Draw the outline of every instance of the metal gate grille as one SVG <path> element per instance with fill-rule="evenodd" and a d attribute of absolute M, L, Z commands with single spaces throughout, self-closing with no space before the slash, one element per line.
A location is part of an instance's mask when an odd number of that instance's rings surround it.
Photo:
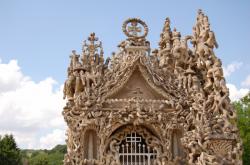
<path fill-rule="evenodd" d="M 126 139 L 124 139 L 119 147 L 119 158 L 122 165 L 153 165 L 153 161 L 155 160 L 156 156 L 156 151 L 154 151 L 151 147 L 147 146 L 147 145 L 144 139 L 139 135 L 135 132 L 131 133 L 132 134 L 127 135 Z"/>

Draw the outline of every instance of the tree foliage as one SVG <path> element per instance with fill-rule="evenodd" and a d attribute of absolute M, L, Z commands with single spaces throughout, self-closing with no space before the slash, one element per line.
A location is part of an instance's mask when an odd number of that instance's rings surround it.
<path fill-rule="evenodd" d="M 239 100 L 239 101 L 234 102 L 234 106 L 237 112 L 238 117 L 237 124 L 240 131 L 240 135 L 242 139 L 243 143 L 243 164 L 249 164 L 250 160 L 250 93 L 247 94 L 249 95 L 247 95 Z"/>
<path fill-rule="evenodd" d="M 48 150 L 23 150 L 22 153 L 24 160 L 23 158 L 23 162 L 28 162 L 25 164 L 34 165 L 63 165 L 63 161 L 64 155 L 67 151 L 66 145 L 58 145 L 53 148 L 54 149 Z"/>
<path fill-rule="evenodd" d="M 48 156 L 48 154 L 44 152 L 40 152 L 42 153 L 37 154 L 33 157 L 30 159 L 29 164 L 32 165 L 49 165 Z"/>
<path fill-rule="evenodd" d="M 20 149 L 18 148 L 14 138 L 12 135 L 6 135 L 2 137 L 0 137 L 0 164 L 7 165 L 21 165 L 21 158 Z"/>

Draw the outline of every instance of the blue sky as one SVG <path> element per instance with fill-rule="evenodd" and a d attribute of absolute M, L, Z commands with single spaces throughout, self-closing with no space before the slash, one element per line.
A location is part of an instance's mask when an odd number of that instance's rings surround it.
<path fill-rule="evenodd" d="M 34 90 L 42 88 L 49 93 L 45 94 L 42 90 L 36 94 L 30 92 L 30 96 L 40 94 L 44 97 L 36 98 L 42 100 L 46 97 L 59 102 L 60 106 L 51 103 L 51 107 L 46 107 L 34 111 L 38 113 L 41 111 L 47 112 L 54 107 L 57 111 L 50 115 L 51 120 L 55 114 L 59 118 L 54 123 L 53 129 L 43 129 L 39 132 L 34 133 L 30 130 L 39 128 L 34 128 L 26 123 L 20 128 L 8 127 L 6 123 L 6 127 L 0 127 L 0 132 L 15 132 L 18 137 L 19 143 L 23 148 L 47 148 L 56 143 L 43 145 L 43 142 L 52 137 L 61 135 L 65 127 L 59 117 L 63 103 L 59 101 L 61 99 L 60 88 L 66 78 L 66 71 L 69 61 L 69 56 L 73 48 L 80 53 L 81 51 L 82 41 L 86 39 L 91 32 L 95 32 L 98 37 L 103 43 L 106 58 L 113 51 L 117 51 L 116 47 L 125 37 L 121 29 L 123 21 L 130 17 L 138 17 L 145 21 L 149 27 L 148 39 L 151 43 L 152 49 L 156 48 L 163 25 L 166 17 L 170 17 L 172 28 L 176 27 L 181 32 L 183 36 L 192 33 L 192 27 L 195 23 L 197 10 L 201 8 L 209 17 L 212 29 L 215 32 L 219 48 L 216 52 L 217 56 L 222 59 L 223 65 L 227 74 L 227 83 L 233 84 L 234 92 L 243 93 L 250 89 L 250 20 L 250 1 L 216 0 L 203 1 L 199 0 L 180 1 L 154 0 L 151 1 L 147 0 L 142 1 L 126 0 L 123 1 L 113 0 L 100 1 L 94 0 L 89 1 L 77 0 L 0 0 L 0 19 L 1 23 L 0 32 L 0 56 L 2 68 L 2 72 L 7 74 L 0 75 L 0 94 L 7 95 L 13 94 L 11 102 L 15 102 L 17 97 L 14 93 L 17 91 L 23 91 L 23 85 L 17 84 L 33 84 Z M 25 139 L 26 134 L 34 137 L 40 140 L 28 145 L 29 140 Z M 34 115 L 38 120 L 46 119 L 47 116 L 41 119 L 34 114 L 18 122 L 28 122 Z M 1 118 L 1 111 L 5 113 L 6 109 L 1 108 L 0 113 Z M 9 105 L 10 100 L 6 100 L 5 104 Z M 20 109 L 27 107 L 20 104 Z M 29 134 L 22 133 L 29 129 Z M 32 113 L 24 110 L 23 113 Z M 14 112 L 19 112 L 16 108 Z"/>
<path fill-rule="evenodd" d="M 116 46 L 125 37 L 121 30 L 121 26 L 124 20 L 130 17 L 138 17 L 144 20 L 148 25 L 150 29 L 148 39 L 151 41 L 152 47 L 156 48 L 159 40 L 159 35 L 162 29 L 165 17 L 170 17 L 172 23 L 172 27 L 176 27 L 183 35 L 190 34 L 196 18 L 197 9 L 201 8 L 209 16 L 212 28 L 215 32 L 220 47 L 216 52 L 223 62 L 226 65 L 233 61 L 240 61 L 244 63 L 239 73 L 227 80 L 237 84 L 239 80 L 243 80 L 250 69 L 247 65 L 250 60 L 250 44 L 249 40 L 250 36 L 250 1 L 217 0 L 203 1 L 194 0 L 184 1 L 135 1 L 131 0 L 121 1 L 109 0 L 103 1 L 91 0 L 93 1 L 73 0 L 21 0 L 0 0 L 0 18 L 1 22 L 0 35 L 0 57 L 5 62 L 11 59 L 17 59 L 25 74 L 29 75 L 36 81 L 42 80 L 45 77 L 50 76 L 56 79 L 59 83 L 63 83 L 66 73 L 66 69 L 68 62 L 68 57 L 72 49 L 81 50 L 81 42 L 88 36 L 90 32 L 94 31 L 103 43 L 106 57 L 110 55 L 112 51 L 116 51 Z"/>

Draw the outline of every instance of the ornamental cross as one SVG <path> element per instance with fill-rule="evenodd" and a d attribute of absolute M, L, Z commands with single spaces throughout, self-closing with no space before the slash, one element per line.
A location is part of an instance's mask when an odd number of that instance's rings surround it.
<path fill-rule="evenodd" d="M 98 42 L 98 38 L 96 36 L 95 38 L 95 33 L 91 33 L 89 37 L 88 38 L 89 43 L 86 42 L 88 41 L 84 41 L 83 46 L 83 52 L 87 53 L 85 52 L 88 51 L 90 55 L 94 55 L 97 50 L 98 47 L 102 49 L 102 44 L 100 40 L 98 44 L 97 40 Z"/>
<path fill-rule="evenodd" d="M 131 26 L 128 27 L 128 32 L 129 32 L 133 33 L 130 35 L 137 36 L 139 35 L 137 34 L 141 32 L 141 27 L 137 27 L 137 22 L 133 21 L 135 22 L 131 22 Z"/>
<path fill-rule="evenodd" d="M 143 91 L 138 87 L 136 88 L 131 91 L 131 92 L 134 97 L 135 95 L 135 98 L 141 98 L 142 95 L 143 97 Z"/>

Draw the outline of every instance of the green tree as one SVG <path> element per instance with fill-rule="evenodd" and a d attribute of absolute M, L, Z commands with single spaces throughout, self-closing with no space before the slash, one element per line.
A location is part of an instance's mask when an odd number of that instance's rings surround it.
<path fill-rule="evenodd" d="M 7 165 L 21 165 L 21 156 L 20 149 L 18 148 L 14 138 L 13 135 L 5 135 L 4 137 L 0 137 L 0 164 Z"/>
<path fill-rule="evenodd" d="M 51 150 L 47 153 L 49 153 L 49 165 L 63 165 L 63 161 L 64 155 L 67 151 L 67 149 L 66 145 L 58 145 L 56 146 Z"/>
<path fill-rule="evenodd" d="M 240 131 L 240 135 L 243 141 L 243 164 L 249 164 L 250 160 L 250 93 L 249 93 L 244 97 L 242 98 L 238 101 L 234 102 L 234 106 L 237 112 L 238 117 L 237 124 Z"/>
<path fill-rule="evenodd" d="M 67 152 L 67 148 L 66 145 L 58 145 L 53 148 L 54 149 L 48 150 L 36 150 L 30 149 L 22 150 L 23 165 L 59 165 L 63 165 L 63 161 L 65 153 Z"/>
<path fill-rule="evenodd" d="M 49 158 L 48 156 L 49 161 L 49 165 L 63 165 L 63 162 L 64 154 L 63 154 L 59 152 L 57 152 L 49 154 Z"/>
<path fill-rule="evenodd" d="M 51 152 L 54 153 L 52 152 L 57 152 L 61 153 L 66 154 L 67 150 L 67 146 L 65 145 L 56 145 L 53 149 L 49 151 L 49 153 Z"/>
<path fill-rule="evenodd" d="M 41 153 L 37 154 L 31 158 L 30 159 L 29 163 L 31 164 L 29 165 L 49 165 L 48 154 L 44 152 L 39 152 Z"/>

